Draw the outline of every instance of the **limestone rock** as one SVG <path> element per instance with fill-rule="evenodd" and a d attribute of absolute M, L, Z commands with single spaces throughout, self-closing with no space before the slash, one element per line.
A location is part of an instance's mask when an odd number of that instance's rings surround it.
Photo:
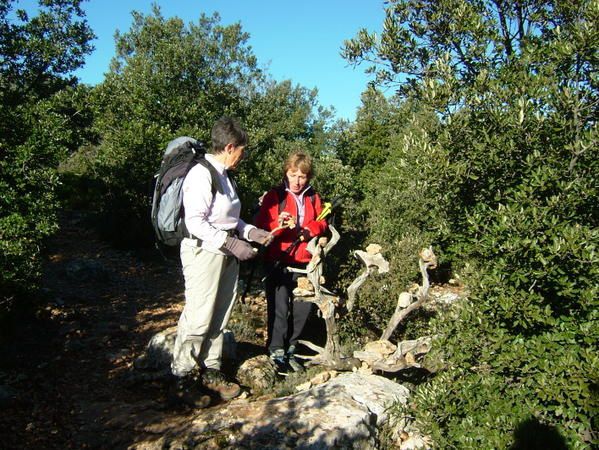
<path fill-rule="evenodd" d="M 369 244 L 366 249 L 366 252 L 369 254 L 374 255 L 380 253 L 382 249 L 381 245 L 377 244 Z"/>
<path fill-rule="evenodd" d="M 220 434 L 226 441 L 225 448 L 252 448 L 269 449 L 292 448 L 317 450 L 334 448 L 355 449 L 376 449 L 376 428 L 388 420 L 387 407 L 397 400 L 405 404 L 409 395 L 408 389 L 383 377 L 356 373 L 345 373 L 325 383 L 291 396 L 254 402 L 243 400 L 234 400 L 224 408 L 199 412 L 184 431 L 176 427 L 167 431 L 159 440 L 163 448 L 176 448 L 164 443 L 185 442 L 191 449 L 209 434 Z M 148 448 L 149 442 L 137 443 L 136 448 Z M 157 442 L 159 435 L 154 435 L 152 439 Z"/>
<path fill-rule="evenodd" d="M 144 353 L 135 359 L 134 364 L 134 368 L 144 370 L 165 370 L 170 368 L 177 331 L 177 327 L 173 326 L 162 331 L 153 336 L 147 346 Z M 229 330 L 224 330 L 223 355 L 223 359 L 236 359 L 236 344 L 233 333 Z"/>
<path fill-rule="evenodd" d="M 378 340 L 369 342 L 364 346 L 364 350 L 368 352 L 372 352 L 377 353 L 384 357 L 393 353 L 396 351 L 396 346 L 387 340 Z"/>
<path fill-rule="evenodd" d="M 297 281 L 297 287 L 304 290 L 310 291 L 314 292 L 314 288 L 310 280 L 306 277 L 299 277 Z"/>
<path fill-rule="evenodd" d="M 134 361 L 134 366 L 136 369 L 149 370 L 160 370 L 169 367 L 172 360 L 172 355 L 174 344 L 176 337 L 177 327 L 173 326 L 162 331 L 153 336 L 147 346 L 145 352 Z"/>
<path fill-rule="evenodd" d="M 398 302 L 398 306 L 402 308 L 407 308 L 412 302 L 412 296 L 413 295 L 408 292 L 403 292 L 399 295 Z"/>
<path fill-rule="evenodd" d="M 396 352 L 396 356 L 405 355 L 409 352 L 416 356 L 421 355 L 426 353 L 430 350 L 431 346 L 431 337 L 426 336 L 413 340 L 409 340 L 403 341 L 397 344 L 397 348 Z"/>
<path fill-rule="evenodd" d="M 145 425 L 144 430 L 152 435 L 146 441 L 136 442 L 130 449 L 180 449 L 183 442 L 186 448 L 208 448 L 206 439 L 212 436 L 218 436 L 219 448 L 301 449 L 322 450 L 333 448 L 356 449 L 376 449 L 376 427 L 388 422 L 387 407 L 397 401 L 405 404 L 409 395 L 408 389 L 383 377 L 353 373 L 345 373 L 325 383 L 303 392 L 286 397 L 250 402 L 246 400 L 234 400 L 222 408 L 211 408 L 201 411 L 182 427 L 176 423 L 167 428 L 158 428 L 153 424 Z"/>
<path fill-rule="evenodd" d="M 402 442 L 400 446 L 400 450 L 423 450 L 431 448 L 422 437 L 418 436 L 411 436 L 406 440 Z"/>
<path fill-rule="evenodd" d="M 300 277 L 297 281 L 297 285 L 292 292 L 295 297 L 312 297 L 315 293 L 314 287 L 308 278 L 304 277 Z"/>
<path fill-rule="evenodd" d="M 304 391 L 310 389 L 312 386 L 311 380 L 296 386 L 296 391 L 301 392 L 299 391 Z"/>
<path fill-rule="evenodd" d="M 354 351 L 353 356 L 366 363 L 371 366 L 376 361 L 385 360 L 388 356 L 393 354 L 396 350 L 396 346 L 389 341 L 384 339 L 382 340 L 372 341 L 367 343 L 362 351 Z"/>
<path fill-rule="evenodd" d="M 321 372 L 310 379 L 310 383 L 313 387 L 314 386 L 321 384 L 337 376 L 338 372 L 334 370 L 329 370 L 331 371 L 327 371 Z"/>
<path fill-rule="evenodd" d="M 428 264 L 430 268 L 436 268 L 437 262 L 437 258 L 432 249 L 432 247 L 428 247 L 430 248 L 424 248 L 419 252 L 419 256 L 423 261 L 424 262 Z"/>
<path fill-rule="evenodd" d="M 268 355 L 260 355 L 249 359 L 242 363 L 237 372 L 236 377 L 241 384 L 251 388 L 253 392 L 262 392 L 272 388 L 276 380 L 276 370 Z"/>

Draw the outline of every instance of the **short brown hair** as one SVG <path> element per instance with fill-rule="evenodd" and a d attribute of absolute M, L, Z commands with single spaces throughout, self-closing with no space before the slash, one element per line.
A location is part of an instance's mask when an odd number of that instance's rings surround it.
<path fill-rule="evenodd" d="M 290 154 L 287 158 L 283 167 L 284 177 L 289 169 L 300 169 L 302 173 L 306 174 L 309 180 L 311 178 L 313 173 L 312 160 L 311 156 L 301 151 L 297 151 Z"/>

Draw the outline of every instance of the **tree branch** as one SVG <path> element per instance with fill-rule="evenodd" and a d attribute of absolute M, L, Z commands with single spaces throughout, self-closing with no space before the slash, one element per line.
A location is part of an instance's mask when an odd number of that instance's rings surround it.
<path fill-rule="evenodd" d="M 508 59 L 513 55 L 513 49 L 509 29 L 504 12 L 502 6 L 502 2 L 498 0 L 493 0 L 493 4 L 496 6 L 498 15 L 500 20 L 501 29 L 505 48 Z"/>

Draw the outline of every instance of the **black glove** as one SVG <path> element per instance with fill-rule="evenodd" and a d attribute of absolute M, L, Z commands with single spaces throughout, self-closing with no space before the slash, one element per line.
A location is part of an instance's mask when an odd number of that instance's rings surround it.
<path fill-rule="evenodd" d="M 222 248 L 226 250 L 231 254 L 238 258 L 241 261 L 245 261 L 253 258 L 257 255 L 257 251 L 248 243 L 242 240 L 232 237 L 227 237 L 225 242 Z"/>
<path fill-rule="evenodd" d="M 305 241 L 306 242 L 310 240 L 312 236 L 309 229 L 305 228 L 303 228 L 299 231 L 299 235 L 298 236 L 301 241 Z"/>
<path fill-rule="evenodd" d="M 274 237 L 270 233 L 265 230 L 258 228 L 253 228 L 249 231 L 248 236 L 251 241 L 256 242 L 264 246 L 268 246 L 272 241 Z"/>

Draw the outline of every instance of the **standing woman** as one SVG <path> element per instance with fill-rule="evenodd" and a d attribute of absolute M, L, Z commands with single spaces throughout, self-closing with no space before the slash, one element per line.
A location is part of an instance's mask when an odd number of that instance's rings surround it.
<path fill-rule="evenodd" d="M 289 367 L 295 372 L 303 369 L 294 356 L 297 343 L 312 309 L 312 302 L 293 301 L 292 291 L 296 286 L 300 274 L 287 271 L 287 267 L 305 269 L 312 256 L 307 250 L 309 240 L 324 233 L 328 228 L 325 220 L 316 220 L 322 210 L 321 199 L 309 183 L 313 173 L 311 157 L 304 152 L 294 152 L 288 156 L 283 168 L 284 177 L 281 185 L 270 190 L 264 197 L 256 219 L 256 226 L 274 232 L 274 240 L 266 249 L 265 257 L 267 310 L 268 337 L 267 346 L 271 358 L 280 372 L 286 372 Z"/>
<path fill-rule="evenodd" d="M 242 161 L 248 138 L 247 134 L 238 121 L 229 117 L 223 117 L 214 124 L 211 132 L 212 150 L 205 157 L 223 188 L 222 192 L 213 193 L 211 186 L 214 181 L 211 172 L 203 164 L 197 164 L 190 170 L 183 183 L 184 221 L 190 235 L 181 242 L 180 253 L 185 285 L 185 305 L 179 319 L 171 367 L 175 380 L 172 393 L 177 399 L 196 407 L 206 407 L 210 402 L 210 396 L 217 396 L 224 400 L 230 400 L 240 394 L 240 386 L 236 383 L 229 381 L 221 371 L 224 330 L 228 322 L 236 296 L 240 261 L 247 261 L 255 256 L 254 248 L 246 241 L 251 241 L 266 245 L 273 239 L 268 232 L 247 224 L 240 218 L 241 204 L 235 187 L 227 172 L 237 168 Z"/>

